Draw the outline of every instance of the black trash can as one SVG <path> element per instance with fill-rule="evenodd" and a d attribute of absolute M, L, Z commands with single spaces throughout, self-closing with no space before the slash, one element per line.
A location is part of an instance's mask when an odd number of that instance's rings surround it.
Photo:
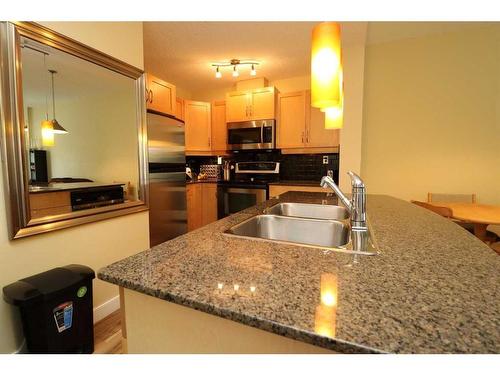
<path fill-rule="evenodd" d="M 92 353 L 94 349 L 93 326 L 92 281 L 95 277 L 95 273 L 91 268 L 81 265 L 72 264 L 64 267 L 60 267 L 35 275 L 20 280 L 3 288 L 3 293 L 5 301 L 20 308 L 24 335 L 26 339 L 27 347 L 30 353 Z"/>

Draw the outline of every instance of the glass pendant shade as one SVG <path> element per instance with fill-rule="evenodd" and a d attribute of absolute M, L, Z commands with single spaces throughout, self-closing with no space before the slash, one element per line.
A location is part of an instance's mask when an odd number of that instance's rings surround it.
<path fill-rule="evenodd" d="M 54 138 L 53 125 L 52 121 L 47 120 L 43 120 L 41 124 L 42 141 L 42 145 L 45 147 L 50 147 L 54 146 Z"/>
<path fill-rule="evenodd" d="M 234 77 L 238 77 L 239 75 L 239 73 L 236 66 L 234 66 L 232 76 Z"/>
<path fill-rule="evenodd" d="M 312 32 L 311 65 L 311 106 L 322 109 L 335 107 L 341 109 L 343 92 L 342 81 L 342 70 L 341 41 L 340 24 L 333 22 L 324 22 L 315 26 Z"/>
<path fill-rule="evenodd" d="M 251 68 L 250 75 L 252 76 L 256 76 L 256 71 L 254 65 L 252 65 Z"/>
<path fill-rule="evenodd" d="M 325 113 L 325 129 L 341 129 L 343 126 L 344 94 L 342 89 L 340 95 L 340 101 L 338 106 L 327 107 L 320 110 Z M 341 68 L 340 75 L 340 82 L 341 88 L 343 85 L 343 73 Z"/>

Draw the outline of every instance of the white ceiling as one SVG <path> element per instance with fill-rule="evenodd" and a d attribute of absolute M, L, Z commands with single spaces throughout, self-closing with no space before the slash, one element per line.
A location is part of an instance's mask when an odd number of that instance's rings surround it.
<path fill-rule="evenodd" d="M 214 69 L 210 66 L 214 62 L 226 61 L 233 58 L 258 60 L 262 64 L 257 67 L 257 77 L 262 76 L 274 80 L 309 74 L 310 46 L 311 31 L 316 22 L 144 22 L 145 70 L 192 92 L 203 90 L 214 90 L 230 86 L 235 82 L 229 67 L 222 70 L 223 78 L 215 80 Z M 361 22 L 342 23 L 342 41 L 345 46 L 357 43 L 364 43 L 366 23 Z M 249 78 L 250 66 L 240 68 L 240 79 Z"/>
<path fill-rule="evenodd" d="M 222 89 L 232 86 L 235 81 L 229 68 L 222 70 L 223 78 L 214 79 L 214 69 L 210 66 L 214 62 L 225 61 L 233 58 L 257 60 L 261 62 L 257 76 L 263 76 L 272 81 L 285 78 L 308 75 L 310 70 L 310 41 L 312 28 L 318 22 L 144 22 L 144 38 L 145 70 L 175 84 L 191 92 Z M 366 22 L 341 22 L 343 47 L 359 43 L 374 44 L 432 34 L 458 31 L 465 28 L 482 26 L 486 23 L 444 22 L 370 22 L 366 33 Z M 240 79 L 251 78 L 249 74 L 250 66 L 240 68 Z"/>

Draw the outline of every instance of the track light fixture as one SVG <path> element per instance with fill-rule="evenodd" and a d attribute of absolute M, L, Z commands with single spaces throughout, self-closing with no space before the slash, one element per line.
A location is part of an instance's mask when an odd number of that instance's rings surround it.
<path fill-rule="evenodd" d="M 232 59 L 231 61 L 225 62 L 213 63 L 212 66 L 216 68 L 215 77 L 218 79 L 222 77 L 222 72 L 221 74 L 220 68 L 227 67 L 232 67 L 233 71 L 232 72 L 232 76 L 236 78 L 239 74 L 238 66 L 243 65 L 251 65 L 251 69 L 250 74 L 252 76 L 256 76 L 257 72 L 255 67 L 261 63 L 251 60 L 246 60 Z"/>
<path fill-rule="evenodd" d="M 239 72 L 238 72 L 236 64 L 235 66 L 234 64 L 233 69 L 232 75 L 233 77 L 237 77 L 239 76 Z"/>

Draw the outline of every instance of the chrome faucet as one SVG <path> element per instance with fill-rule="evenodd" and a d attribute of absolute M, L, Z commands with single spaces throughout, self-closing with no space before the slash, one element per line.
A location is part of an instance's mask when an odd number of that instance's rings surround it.
<path fill-rule="evenodd" d="M 352 189 L 352 196 L 350 200 L 342 192 L 331 177 L 327 176 L 322 177 L 320 185 L 324 188 L 330 187 L 350 213 L 351 221 L 351 227 L 354 229 L 363 230 L 367 230 L 366 211 L 366 196 L 365 185 L 359 176 L 351 171 L 347 172 L 351 179 Z"/>

